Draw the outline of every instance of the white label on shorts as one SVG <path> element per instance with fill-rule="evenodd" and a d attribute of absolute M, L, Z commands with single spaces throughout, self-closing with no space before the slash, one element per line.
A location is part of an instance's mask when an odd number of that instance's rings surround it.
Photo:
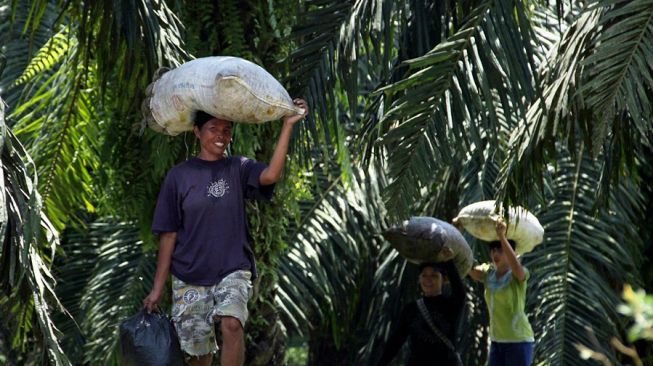
<path fill-rule="evenodd" d="M 184 294 L 183 298 L 185 303 L 190 304 L 191 304 L 195 302 L 199 299 L 199 294 L 197 290 L 195 289 L 188 289 Z"/>

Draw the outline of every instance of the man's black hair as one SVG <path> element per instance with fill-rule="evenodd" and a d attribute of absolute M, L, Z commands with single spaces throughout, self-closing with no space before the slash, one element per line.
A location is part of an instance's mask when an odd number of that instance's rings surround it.
<path fill-rule="evenodd" d="M 207 113 L 203 111 L 197 111 L 194 118 L 194 125 L 201 129 L 204 124 L 209 121 L 217 117 L 214 116 Z M 233 127 L 233 122 L 230 121 L 230 122 Z"/>
<path fill-rule="evenodd" d="M 493 241 L 489 243 L 490 249 L 490 250 L 494 249 L 498 249 L 501 248 L 501 242 L 499 241 Z M 510 239 L 508 239 L 508 242 L 514 251 L 516 248 L 517 244 L 514 240 Z"/>
<path fill-rule="evenodd" d="M 194 125 L 201 129 L 204 124 L 215 117 L 203 111 L 197 111 L 194 118 Z"/>

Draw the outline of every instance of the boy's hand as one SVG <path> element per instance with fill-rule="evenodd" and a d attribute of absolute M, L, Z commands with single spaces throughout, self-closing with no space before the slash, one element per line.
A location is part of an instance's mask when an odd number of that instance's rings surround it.
<path fill-rule="evenodd" d="M 304 110 L 304 114 L 298 115 L 286 116 L 282 119 L 284 124 L 294 125 L 297 122 L 305 118 L 309 111 L 308 106 L 305 100 L 298 98 L 297 98 L 293 100 L 293 102 L 296 107 L 301 108 Z"/>
<path fill-rule="evenodd" d="M 507 226 L 505 222 L 501 219 L 499 219 L 496 223 L 496 232 L 499 240 L 503 239 L 507 238 L 506 237 Z"/>

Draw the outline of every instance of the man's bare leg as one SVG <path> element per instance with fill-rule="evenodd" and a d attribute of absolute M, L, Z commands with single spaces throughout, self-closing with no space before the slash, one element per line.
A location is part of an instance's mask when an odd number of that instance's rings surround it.
<path fill-rule="evenodd" d="M 221 352 L 221 366 L 242 366 L 244 362 L 244 353 L 245 349 L 244 340 L 244 331 L 240 322 L 237 318 L 228 316 L 221 317 L 221 329 L 223 342 Z"/>

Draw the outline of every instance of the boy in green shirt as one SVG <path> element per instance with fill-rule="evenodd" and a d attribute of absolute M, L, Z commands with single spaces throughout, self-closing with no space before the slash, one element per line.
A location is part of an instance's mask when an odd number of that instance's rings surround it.
<path fill-rule="evenodd" d="M 514 250 L 515 242 L 506 239 L 506 224 L 500 220 L 495 227 L 499 241 L 490 243 L 490 255 L 495 268 L 491 268 L 487 265 L 479 266 L 471 270 L 469 274 L 475 281 L 483 282 L 485 289 L 485 298 L 490 318 L 490 335 L 491 343 L 488 366 L 530 366 L 533 360 L 534 339 L 532 330 L 525 312 L 526 291 L 529 274 L 528 270 L 520 264 Z"/>

